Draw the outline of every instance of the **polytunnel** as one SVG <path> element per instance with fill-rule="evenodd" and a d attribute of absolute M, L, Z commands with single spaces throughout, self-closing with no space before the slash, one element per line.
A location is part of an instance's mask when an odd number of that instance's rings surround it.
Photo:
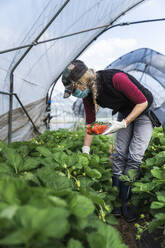
<path fill-rule="evenodd" d="M 57 120 L 67 117 L 74 112 L 78 119 L 85 116 L 81 98 L 74 103 L 72 95 L 67 99 L 62 98 L 64 94 L 55 87 L 65 67 L 73 60 L 79 57 L 86 48 L 104 32 L 114 27 L 129 24 L 117 22 L 121 17 L 133 8 L 147 0 L 1 0 L 0 31 L 0 224 L 0 247 L 25 248 L 53 247 L 58 248 L 124 248 L 128 247 L 149 248 L 165 247 L 165 138 L 162 128 L 155 128 L 148 149 L 145 138 L 148 127 L 142 130 L 142 136 L 134 135 L 135 142 L 129 139 L 129 153 L 126 144 L 129 137 L 127 128 L 125 137 L 120 136 L 121 144 L 126 151 L 116 156 L 114 142 L 117 141 L 115 132 L 109 135 L 95 135 L 92 146 L 90 142 L 93 135 L 87 137 L 88 143 L 84 138 L 84 127 L 88 134 L 93 134 L 91 129 L 96 130 L 101 127 L 102 131 L 94 134 L 101 134 L 103 130 L 107 129 L 103 119 L 105 108 L 99 113 L 103 123 L 79 126 L 76 130 L 61 129 L 49 132 L 49 124 L 52 116 Z M 145 47 L 127 54 L 110 64 L 109 59 L 106 68 L 117 68 L 135 75 L 146 87 L 150 88 L 155 96 L 155 106 L 159 108 L 165 103 L 164 93 L 165 89 L 165 56 Z M 115 157 L 119 159 L 123 170 L 118 175 L 113 172 L 113 162 Z M 145 146 L 147 149 L 138 174 L 135 170 L 135 165 L 140 165 L 139 155 Z M 125 121 L 121 121 L 116 130 L 127 126 Z M 132 163 L 132 167 L 126 175 L 125 168 Z M 150 135 L 152 130 L 149 120 Z"/>
<path fill-rule="evenodd" d="M 80 55 L 83 50 L 94 40 L 120 18 L 125 13 L 144 1 L 144 0 L 83 0 L 58 0 L 54 1 L 50 0 L 16 0 L 14 1 L 1 1 L 0 6 L 1 10 L 0 23 L 1 28 L 0 43 L 0 111 L 0 138 L 5 141 L 27 140 L 34 135 L 34 131 L 41 132 L 44 128 L 44 124 L 46 104 L 46 96 L 51 85 L 56 81 L 67 64 L 72 60 Z M 80 30 L 94 29 L 89 32 L 80 32 Z M 78 34 L 65 37 L 66 35 L 78 32 Z M 22 49 L 9 50 L 14 47 Z M 51 41 L 41 44 L 45 40 Z M 53 40 L 54 36 L 58 39 Z M 98 25 L 101 27 L 95 29 Z"/>

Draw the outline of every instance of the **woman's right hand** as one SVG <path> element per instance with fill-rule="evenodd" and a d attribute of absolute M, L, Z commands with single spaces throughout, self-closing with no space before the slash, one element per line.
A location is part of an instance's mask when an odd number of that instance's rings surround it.
<path fill-rule="evenodd" d="M 90 154 L 90 147 L 88 146 L 83 146 L 82 149 L 82 153 Z"/>

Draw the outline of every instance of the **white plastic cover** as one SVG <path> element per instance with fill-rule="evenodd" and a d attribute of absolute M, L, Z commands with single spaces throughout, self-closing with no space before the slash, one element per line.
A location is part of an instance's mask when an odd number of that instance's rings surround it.
<path fill-rule="evenodd" d="M 143 2 L 143 0 L 72 0 L 68 1 L 64 0 L 13 0 L 0 0 L 0 7 L 1 11 L 0 20 L 0 51 L 11 48 L 32 43 L 62 6 L 66 3 L 66 5 L 49 27 L 40 38 L 39 41 L 53 38 L 102 25 L 109 24 L 115 21 L 124 13 L 139 3 Z M 43 44 L 34 46 L 17 67 L 14 73 L 14 90 L 25 107 L 29 104 L 36 106 L 37 101 L 45 98 L 50 86 L 59 76 L 67 64 L 73 59 L 78 56 L 86 46 L 105 29 L 101 28 L 96 30 Z M 14 66 L 22 56 L 26 52 L 27 48 L 8 53 L 0 54 L 0 91 L 9 92 L 10 86 L 10 74 Z M 13 141 L 17 140 L 26 139 L 25 133 L 30 129 L 24 127 L 27 125 L 32 126 L 26 119 L 27 124 L 19 125 L 20 120 L 22 120 L 22 114 L 17 116 L 17 120 L 13 128 Z M 4 115 L 9 111 L 9 96 L 0 94 L 0 126 L 3 122 Z M 45 106 L 38 106 L 37 113 L 35 106 L 32 114 L 40 115 L 40 122 L 42 122 L 44 112 L 43 110 Z M 0 138 L 6 141 L 6 134 L 4 137 L 4 128 L 8 129 L 6 121 L 5 127 L 0 130 Z M 16 109 L 20 107 L 18 102 L 14 97 L 13 108 Z"/>
<path fill-rule="evenodd" d="M 106 69 L 119 69 L 129 73 L 133 75 L 147 88 L 151 91 L 154 97 L 156 107 L 159 107 L 164 101 L 165 103 L 165 55 L 161 54 L 158 52 L 148 48 L 141 48 L 128 53 L 116 60 L 106 67 Z"/>

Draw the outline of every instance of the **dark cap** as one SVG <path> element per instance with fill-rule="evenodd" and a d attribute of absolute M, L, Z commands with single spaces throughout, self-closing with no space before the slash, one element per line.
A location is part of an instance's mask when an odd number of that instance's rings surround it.
<path fill-rule="evenodd" d="M 64 97 L 65 98 L 69 97 L 72 94 L 73 90 L 73 82 L 75 82 L 79 80 L 88 69 L 88 67 L 80 60 L 74 60 L 65 68 L 62 74 L 62 81 L 65 88 Z"/>

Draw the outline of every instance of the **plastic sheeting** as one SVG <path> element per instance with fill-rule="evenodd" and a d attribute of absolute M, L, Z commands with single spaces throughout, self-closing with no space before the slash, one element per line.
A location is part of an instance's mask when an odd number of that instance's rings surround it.
<path fill-rule="evenodd" d="M 13 111 L 13 132 L 17 138 L 17 140 L 27 140 L 36 135 L 36 132 L 33 131 L 32 125 L 29 121 L 22 108 L 18 108 Z M 36 103 L 28 104 L 26 107 L 26 109 L 33 120 L 39 132 L 43 132 L 45 128 L 44 124 L 45 114 L 45 98 L 44 98 L 34 102 Z M 8 114 L 6 113 L 1 116 L 0 123 L 0 139 L 7 141 L 8 139 L 8 129 L 6 128 L 8 124 Z M 43 113 L 44 113 L 44 114 L 40 114 Z"/>
<path fill-rule="evenodd" d="M 119 69 L 129 73 L 133 75 L 147 88 L 151 91 L 154 97 L 155 102 L 155 106 L 158 107 L 164 102 L 165 102 L 165 55 L 161 54 L 158 52 L 148 48 L 142 48 L 131 52 L 121 57 L 106 67 L 106 69 Z"/>
<path fill-rule="evenodd" d="M 74 115 L 80 117 L 84 117 L 85 111 L 84 110 L 84 106 L 82 100 L 83 99 L 77 99 L 73 104 L 72 108 Z"/>
<path fill-rule="evenodd" d="M 112 23 L 120 17 L 124 13 L 139 3 L 144 2 L 141 0 L 73 0 L 68 1 L 60 0 L 13 0 L 1 0 L 0 5 L 1 12 L 0 19 L 0 27 L 1 31 L 0 38 L 0 51 L 22 45 L 31 44 L 45 27 L 47 24 L 65 3 L 68 2 L 66 5 L 49 27 L 40 38 L 39 41 L 52 38 L 95 27 Z M 80 54 L 83 49 L 87 47 L 90 42 L 96 37 L 103 32 L 104 28 L 92 31 L 63 39 L 61 39 L 33 47 L 24 58 L 22 62 L 18 66 L 14 72 L 14 90 L 25 107 L 29 104 L 34 104 L 34 110 L 37 102 L 45 97 L 51 84 L 57 79 L 65 67 L 69 62 Z M 10 86 L 10 74 L 14 66 L 28 49 L 26 48 L 20 50 L 0 55 L 0 91 L 9 92 Z M 0 95 L 0 120 L 9 110 L 9 97 L 5 95 Z M 22 139 L 26 136 L 20 134 L 26 132 L 21 129 L 26 130 L 24 124 L 20 127 L 18 122 L 22 119 L 22 113 L 17 118 L 15 125 L 19 128 L 20 132 L 13 132 L 13 141 Z M 13 104 L 13 109 L 18 109 L 20 106 L 17 100 L 14 97 Z M 2 130 L 0 130 L 0 137 L 4 139 Z M 38 111 L 42 116 L 41 107 Z M 27 122 L 27 125 L 31 126 L 31 124 Z M 7 122 L 6 127 L 7 130 Z"/>

